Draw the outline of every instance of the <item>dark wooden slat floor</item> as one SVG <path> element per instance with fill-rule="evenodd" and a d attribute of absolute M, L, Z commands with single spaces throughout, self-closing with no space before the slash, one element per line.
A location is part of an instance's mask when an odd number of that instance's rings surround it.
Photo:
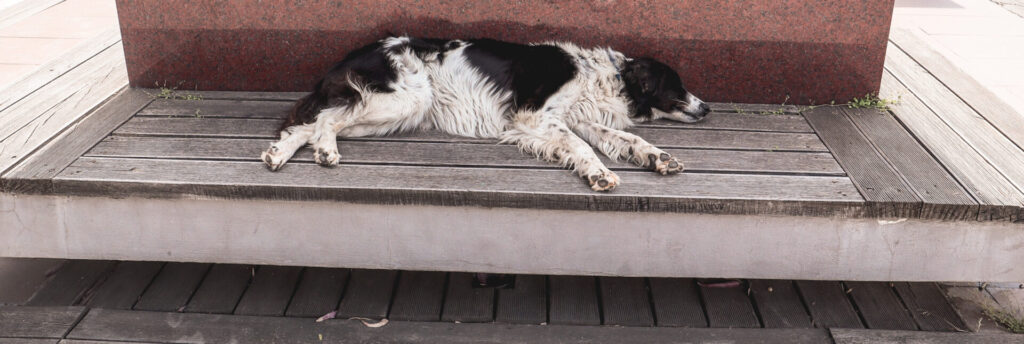
<path fill-rule="evenodd" d="M 177 312 L 199 332 L 212 332 L 225 318 L 204 318 L 208 315 L 257 315 L 229 319 L 254 326 L 320 326 L 310 319 L 337 310 L 338 318 L 388 318 L 401 328 L 404 321 L 424 321 L 454 332 L 442 324 L 475 323 L 577 325 L 603 325 L 607 328 L 716 328 L 739 332 L 715 332 L 718 337 L 746 331 L 740 328 L 775 328 L 787 334 L 823 333 L 826 328 L 857 328 L 910 331 L 890 333 L 895 338 L 936 338 L 941 341 L 967 338 L 938 336 L 934 333 L 963 331 L 965 324 L 935 283 L 842 282 L 832 281 L 742 280 L 724 281 L 671 278 L 639 278 L 519 275 L 511 289 L 474 288 L 472 273 L 343 269 L 148 262 L 68 261 L 37 289 L 38 293 L 23 305 L 0 306 L 0 344 L 18 338 L 65 338 L 88 340 L 132 341 L 161 343 L 168 341 L 156 333 L 178 333 L 156 324 L 135 323 L 154 316 L 167 320 Z M 869 338 L 881 338 L 890 335 L 876 331 L 843 333 L 844 338 L 852 343 Z M 95 323 L 129 321 L 132 326 L 96 327 Z M 43 300 L 64 305 L 37 306 Z M 441 335 L 431 327 L 423 333 Z M 493 328 L 510 329 L 520 325 L 506 325 Z"/>

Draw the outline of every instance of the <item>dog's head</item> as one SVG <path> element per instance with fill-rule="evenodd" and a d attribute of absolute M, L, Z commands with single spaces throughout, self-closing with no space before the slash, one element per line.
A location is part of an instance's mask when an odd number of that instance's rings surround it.
<path fill-rule="evenodd" d="M 710 111 L 710 107 L 685 89 L 679 76 L 672 68 L 665 64 L 650 58 L 640 58 L 627 61 L 621 73 L 622 79 L 626 85 L 626 90 L 633 102 L 635 116 L 648 119 L 664 118 L 689 123 L 700 122 Z"/>

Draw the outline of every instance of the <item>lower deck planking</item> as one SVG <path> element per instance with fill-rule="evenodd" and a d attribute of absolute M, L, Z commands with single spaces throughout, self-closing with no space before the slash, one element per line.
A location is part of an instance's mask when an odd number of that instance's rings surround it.
<path fill-rule="evenodd" d="M 196 97 L 155 98 L 156 91 L 129 89 L 92 115 L 101 124 L 63 136 L 2 178 L 5 192 L 117 197 L 136 196 L 164 198 L 200 197 L 296 200 L 327 200 L 374 204 L 409 204 L 618 211 L 693 212 L 717 214 L 820 216 L 847 218 L 868 217 L 894 217 L 949 220 L 1017 220 L 1021 207 L 978 203 L 891 115 L 841 107 L 805 108 L 786 106 L 715 104 L 707 121 L 692 125 L 660 121 L 642 124 L 629 130 L 680 157 L 688 171 L 676 176 L 661 176 L 621 161 L 604 161 L 624 179 L 621 187 L 609 193 L 593 193 L 580 179 L 561 168 L 519 152 L 516 147 L 479 139 L 455 137 L 429 131 L 385 137 L 342 139 L 339 144 L 343 158 L 341 166 L 330 170 L 313 164 L 310 150 L 302 149 L 282 171 L 273 174 L 262 167 L 258 154 L 276 139 L 277 122 L 298 94 L 250 92 L 193 92 Z"/>
<path fill-rule="evenodd" d="M 341 269 L 158 262 L 69 260 L 58 267 L 46 281 L 34 286 L 35 295 L 20 303 L 0 306 L 0 343 L 96 343 L 119 342 L 164 343 L 218 343 L 355 342 L 396 343 L 444 342 L 605 343 L 671 341 L 675 340 L 756 343 L 830 343 L 847 344 L 880 342 L 991 343 L 1019 343 L 1023 335 L 995 333 L 959 333 L 969 328 L 934 282 L 908 283 L 773 280 L 699 280 L 684 278 L 639 278 L 572 276 L 517 275 L 511 289 L 472 288 L 470 273 L 450 272 Z M 383 327 L 371 328 L 352 318 L 364 318 L 369 323 L 390 319 Z M 336 320 L 314 322 L 314 318 L 336 311 Z M 163 304 L 166 310 L 152 310 L 155 304 Z"/>

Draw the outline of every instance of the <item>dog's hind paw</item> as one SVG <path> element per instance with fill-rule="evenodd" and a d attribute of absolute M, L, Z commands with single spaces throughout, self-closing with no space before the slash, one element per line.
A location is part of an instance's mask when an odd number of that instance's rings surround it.
<path fill-rule="evenodd" d="M 337 149 L 331 149 L 317 148 L 314 153 L 314 159 L 316 163 L 320 165 L 325 167 L 329 167 L 336 166 L 340 161 L 341 156 Z"/>
<path fill-rule="evenodd" d="M 675 174 L 683 171 L 684 167 L 682 163 L 667 153 L 661 153 L 659 157 L 652 154 L 648 155 L 648 159 L 652 168 L 657 172 L 663 175 Z"/>
<path fill-rule="evenodd" d="M 620 182 L 619 177 L 614 173 L 610 171 L 605 171 L 605 172 L 598 174 L 588 176 L 587 179 L 589 181 L 591 188 L 595 191 L 609 191 L 615 188 Z"/>
<path fill-rule="evenodd" d="M 276 145 L 272 145 L 269 149 L 261 153 L 261 160 L 266 164 L 268 169 L 272 171 L 277 171 L 286 163 L 287 159 L 286 157 L 283 157 L 284 153 L 280 151 Z"/>

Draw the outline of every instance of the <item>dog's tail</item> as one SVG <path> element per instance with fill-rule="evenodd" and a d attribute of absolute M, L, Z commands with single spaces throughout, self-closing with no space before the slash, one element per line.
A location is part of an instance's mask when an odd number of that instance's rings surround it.
<path fill-rule="evenodd" d="M 360 87 L 358 82 L 354 81 L 355 78 L 346 74 L 344 78 L 325 78 L 318 82 L 313 92 L 299 99 L 292 108 L 288 116 L 278 130 L 283 131 L 292 126 L 316 122 L 316 116 L 325 108 L 350 105 L 361 100 L 360 90 L 366 87 Z"/>

